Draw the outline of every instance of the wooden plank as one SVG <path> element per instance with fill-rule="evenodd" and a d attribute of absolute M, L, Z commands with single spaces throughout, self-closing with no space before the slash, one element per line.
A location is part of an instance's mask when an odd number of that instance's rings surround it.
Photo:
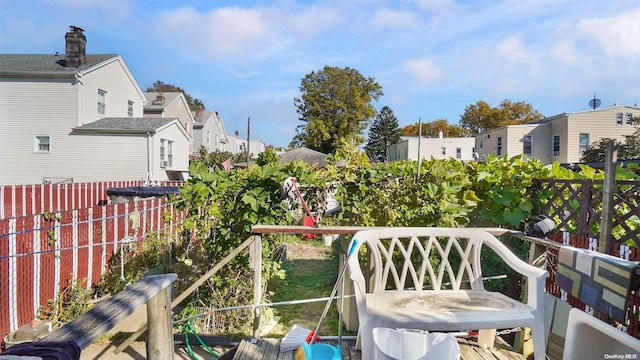
<path fill-rule="evenodd" d="M 372 227 L 350 226 L 318 226 L 320 227 L 302 226 L 276 225 L 254 225 L 252 228 L 252 234 L 272 234 L 277 233 L 300 234 L 337 234 L 341 235 L 346 234 L 354 234 L 358 231 L 380 229 L 385 229 L 388 227 Z M 495 236 L 501 236 L 512 232 L 508 229 L 498 228 L 474 228 L 473 229 L 486 231 Z"/>
<path fill-rule="evenodd" d="M 131 285 L 111 298 L 100 303 L 87 312 L 41 340 L 46 341 L 75 341 L 80 348 L 84 348 L 90 344 L 110 330 L 121 321 L 130 315 L 139 307 L 145 304 L 163 290 L 170 286 L 177 278 L 177 274 L 164 274 L 158 275 L 148 276 Z"/>

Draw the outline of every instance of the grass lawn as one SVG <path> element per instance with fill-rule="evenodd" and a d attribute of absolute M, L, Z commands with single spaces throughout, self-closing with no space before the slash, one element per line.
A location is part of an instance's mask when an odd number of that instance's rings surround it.
<path fill-rule="evenodd" d="M 274 280 L 269 285 L 269 291 L 273 293 L 272 301 L 276 302 L 329 297 L 338 275 L 338 263 L 339 259 L 337 246 L 324 246 L 321 239 L 299 239 L 287 243 L 287 260 L 284 265 L 287 277 L 283 280 Z M 317 326 L 327 301 L 295 305 L 273 306 L 275 316 L 280 317 L 277 325 L 268 336 L 277 337 L 282 337 L 289 331 L 294 324 L 313 330 Z M 338 314 L 336 305 L 338 301 L 334 301 L 320 330 L 320 335 L 338 335 Z M 356 335 L 352 332 L 348 332 L 343 330 L 343 335 Z"/>

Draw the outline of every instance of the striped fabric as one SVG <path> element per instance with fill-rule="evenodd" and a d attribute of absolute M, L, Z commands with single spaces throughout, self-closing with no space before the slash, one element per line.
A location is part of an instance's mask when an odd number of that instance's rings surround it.
<path fill-rule="evenodd" d="M 626 318 L 628 300 L 637 268 L 640 268 L 638 262 L 632 262 L 589 250 L 564 246 L 559 249 L 558 257 L 557 282 L 561 288 L 588 305 L 620 322 L 624 322 Z"/>

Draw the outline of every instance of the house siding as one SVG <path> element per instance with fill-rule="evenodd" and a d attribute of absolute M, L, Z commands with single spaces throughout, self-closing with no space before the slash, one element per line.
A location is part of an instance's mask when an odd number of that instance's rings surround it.
<path fill-rule="evenodd" d="M 183 132 L 177 127 L 180 126 L 179 122 L 176 122 L 168 127 L 161 130 L 153 136 L 153 154 L 152 154 L 154 174 L 154 178 L 160 180 L 168 180 L 166 170 L 175 171 L 188 171 L 190 148 L 190 141 L 185 137 Z M 172 150 L 173 152 L 173 164 L 165 169 L 160 167 L 160 153 L 161 139 L 166 139 L 174 142 Z"/>
<path fill-rule="evenodd" d="M 0 82 L 0 153 L 0 184 L 41 183 L 44 176 L 56 176 L 68 161 L 60 154 L 79 153 L 81 149 L 69 149 L 67 138 L 71 128 L 76 125 L 77 111 L 77 89 L 73 84 L 73 79 L 51 80 L 14 79 L 3 78 Z M 50 136 L 50 153 L 34 153 L 34 139 L 36 135 Z"/>
<path fill-rule="evenodd" d="M 626 135 L 633 133 L 635 127 L 631 125 L 626 125 L 626 114 L 631 112 L 634 116 L 640 116 L 640 109 L 622 106 L 573 114 L 568 114 L 567 129 L 567 148 L 566 157 L 563 162 L 579 162 L 581 155 L 579 152 L 579 133 L 585 133 L 589 134 L 589 144 L 592 144 L 603 138 L 611 138 L 620 141 L 624 141 Z M 623 125 L 616 125 L 616 113 L 623 113 Z"/>
<path fill-rule="evenodd" d="M 549 150 L 551 157 L 552 161 L 557 161 L 561 163 L 567 163 L 567 155 L 569 147 L 568 140 L 568 132 L 567 115 L 557 115 L 559 116 L 552 117 L 549 123 L 551 126 L 550 141 L 550 145 Z M 559 155 L 555 156 L 553 154 L 553 136 L 558 135 L 560 139 L 560 150 Z"/>
<path fill-rule="evenodd" d="M 456 158 L 456 149 L 461 148 L 461 155 L 460 160 L 469 160 L 473 159 L 473 155 L 475 143 L 475 138 L 424 138 L 418 139 L 418 137 L 402 137 L 399 142 L 390 146 L 388 152 L 389 161 L 401 160 L 405 160 L 409 159 L 418 161 L 418 156 L 424 159 L 441 159 Z M 418 154 L 418 142 L 420 142 L 420 154 Z M 442 154 L 442 148 L 445 148 L 445 154 Z"/>
<path fill-rule="evenodd" d="M 133 117 L 143 117 L 143 108 L 146 98 L 140 95 L 136 90 L 137 84 L 131 82 L 127 69 L 126 69 L 119 57 L 114 60 L 109 62 L 100 67 L 98 72 L 95 70 L 88 73 L 81 78 L 80 95 L 82 107 L 80 117 L 81 124 L 76 124 L 80 126 L 98 120 L 105 117 L 128 117 L 128 101 L 134 101 Z M 106 111 L 104 115 L 98 113 L 97 108 L 98 97 L 97 94 L 99 89 L 107 92 L 106 107 Z"/>
<path fill-rule="evenodd" d="M 550 138 L 549 132 L 551 127 L 547 124 L 528 124 L 526 125 L 522 125 L 508 126 L 506 129 L 506 134 L 503 140 L 503 155 L 511 156 L 522 155 L 524 152 L 524 136 L 532 136 L 532 154 L 526 156 L 536 158 L 546 163 L 550 162 Z"/>
<path fill-rule="evenodd" d="M 183 96 L 179 98 L 168 106 L 163 113 L 163 117 L 170 118 L 178 118 L 190 136 L 193 136 L 193 123 L 194 123 L 192 114 L 185 101 Z"/>
<path fill-rule="evenodd" d="M 74 165 L 72 169 L 60 169 L 61 175 L 72 176 L 75 182 L 84 182 L 103 181 L 112 179 L 125 180 L 145 180 L 147 176 L 147 136 L 143 134 L 129 135 L 115 135 L 75 134 L 69 136 L 74 148 L 86 153 L 86 156 L 79 156 L 71 152 L 68 159 L 73 159 Z"/>
<path fill-rule="evenodd" d="M 505 155 L 508 150 L 508 143 L 507 139 L 508 131 L 507 127 L 500 128 L 489 130 L 478 134 L 475 138 L 474 142 L 476 151 L 479 155 L 479 159 L 483 159 L 492 154 L 497 154 L 497 141 L 498 137 L 502 137 L 502 146 L 501 155 Z M 482 141 L 482 147 L 479 145 Z"/>
<path fill-rule="evenodd" d="M 547 163 L 551 163 L 557 161 L 561 163 L 571 163 L 580 162 L 579 137 L 581 133 L 589 134 L 589 145 L 603 138 L 612 138 L 623 142 L 626 135 L 632 134 L 635 130 L 635 126 L 626 124 L 627 114 L 631 113 L 633 117 L 640 116 L 640 108 L 628 106 L 617 106 L 613 107 L 574 113 L 565 113 L 546 118 L 539 122 L 521 125 L 512 125 L 486 131 L 478 134 L 475 139 L 476 149 L 481 159 L 495 152 L 496 140 L 498 136 L 503 136 L 503 144 L 507 143 L 506 154 L 512 156 L 522 153 L 522 140 L 524 135 L 533 135 L 533 152 L 532 157 Z M 553 155 L 553 136 L 558 136 L 560 141 L 559 154 Z M 623 125 L 617 125 L 617 113 L 623 113 Z M 484 143 L 480 148 L 480 141 Z"/>

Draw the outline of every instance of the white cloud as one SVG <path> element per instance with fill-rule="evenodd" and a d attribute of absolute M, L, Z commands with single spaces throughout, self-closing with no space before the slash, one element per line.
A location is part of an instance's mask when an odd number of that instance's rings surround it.
<path fill-rule="evenodd" d="M 407 11 L 399 11 L 386 8 L 383 8 L 376 11 L 372 21 L 374 26 L 378 28 L 382 28 L 407 27 L 412 27 L 416 26 L 419 22 L 418 18 L 416 13 L 411 12 Z"/>
<path fill-rule="evenodd" d="M 520 37 L 516 36 L 510 36 L 498 43 L 496 47 L 497 54 L 508 62 L 513 63 L 530 63 L 534 61 L 535 57 L 533 53 L 527 50 Z"/>
<path fill-rule="evenodd" d="M 601 18 L 591 18 L 582 20 L 578 23 L 578 27 L 584 34 L 588 38 L 598 43 L 604 50 L 608 57 L 615 58 L 636 57 L 640 56 L 640 7 L 616 16 Z"/>
<path fill-rule="evenodd" d="M 213 10 L 203 14 L 196 11 L 192 8 L 181 8 L 174 11 L 168 11 L 163 13 L 156 22 L 155 30 L 158 37 L 172 41 L 172 45 L 196 56 L 207 57 L 251 57 L 256 55 L 248 50 L 252 48 L 259 52 L 271 34 L 264 21 L 262 14 L 259 10 L 245 9 L 234 7 L 226 7 Z"/>
<path fill-rule="evenodd" d="M 417 59 L 409 60 L 404 63 L 404 67 L 421 83 L 426 85 L 433 84 L 439 81 L 443 76 L 441 68 L 432 60 L 427 58 Z"/>
<path fill-rule="evenodd" d="M 170 42 L 169 46 L 177 49 L 193 60 L 201 62 L 225 63 L 229 66 L 229 60 L 233 61 L 233 65 L 255 63 L 268 58 L 283 57 L 290 51 L 322 34 L 328 29 L 332 29 L 341 18 L 340 14 L 332 9 L 317 7 L 306 8 L 296 12 L 285 7 L 255 7 L 251 8 L 233 7 L 217 8 L 202 14 L 190 6 L 163 12 L 156 22 L 155 29 L 161 38 L 167 38 Z"/>
<path fill-rule="evenodd" d="M 415 0 L 416 4 L 421 8 L 434 13 L 446 12 L 456 6 L 455 0 Z"/>

